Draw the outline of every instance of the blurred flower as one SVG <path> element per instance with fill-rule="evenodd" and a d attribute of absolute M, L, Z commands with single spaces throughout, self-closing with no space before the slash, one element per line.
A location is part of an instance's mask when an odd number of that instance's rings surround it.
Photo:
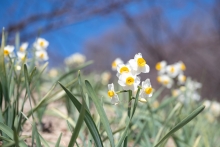
<path fill-rule="evenodd" d="M 137 75 L 141 73 L 141 72 L 146 73 L 148 73 L 150 70 L 149 66 L 147 65 L 145 60 L 146 59 L 142 58 L 142 54 L 140 53 L 136 54 L 134 57 L 134 59 L 129 60 L 129 63 L 132 69 L 135 73 Z"/>
<path fill-rule="evenodd" d="M 159 103 L 156 99 L 156 101 L 154 101 L 152 105 L 154 107 L 152 108 L 156 108 L 155 109 L 159 107 Z"/>
<path fill-rule="evenodd" d="M 43 38 L 39 38 L 34 42 L 34 46 L 36 50 L 44 50 L 48 47 L 49 43 L 48 41 Z"/>
<path fill-rule="evenodd" d="M 47 52 L 43 50 L 39 50 L 35 52 L 35 54 L 37 58 L 38 59 L 42 61 L 45 61 L 49 59 Z"/>
<path fill-rule="evenodd" d="M 23 61 L 24 62 L 26 58 L 26 53 L 24 52 L 19 52 L 21 51 L 17 52 L 17 54 L 19 61 Z"/>
<path fill-rule="evenodd" d="M 182 74 L 178 75 L 178 79 L 177 77 L 178 81 L 178 85 L 179 83 L 180 85 L 185 83 L 186 81 L 186 76 Z"/>
<path fill-rule="evenodd" d="M 26 42 L 24 43 L 22 43 L 19 49 L 19 52 L 25 52 L 28 46 L 28 43 Z"/>
<path fill-rule="evenodd" d="M 113 84 L 108 84 L 108 95 L 111 99 L 111 103 L 115 105 L 117 105 L 119 103 L 119 99 L 117 94 L 115 92 L 114 88 L 114 84 L 112 83 Z"/>
<path fill-rule="evenodd" d="M 173 84 L 173 79 L 166 75 L 160 75 L 157 77 L 157 81 L 168 88 L 171 88 Z"/>
<path fill-rule="evenodd" d="M 185 71 L 186 69 L 186 68 L 185 64 L 181 61 L 179 61 L 178 63 L 177 61 L 177 65 L 180 70 Z"/>
<path fill-rule="evenodd" d="M 151 86 L 150 80 L 148 79 L 144 80 L 146 81 L 142 81 L 142 88 L 140 93 L 140 97 L 143 98 L 147 98 L 152 96 L 153 88 Z"/>
<path fill-rule="evenodd" d="M 169 65 L 166 67 L 166 71 L 168 75 L 172 78 L 174 78 L 179 74 L 180 74 L 181 71 L 179 65 L 177 64 L 172 64 L 174 65 Z"/>
<path fill-rule="evenodd" d="M 102 81 L 101 81 L 103 85 L 106 85 L 109 81 L 111 77 L 111 73 L 109 72 L 103 72 L 101 75 L 101 77 Z"/>
<path fill-rule="evenodd" d="M 116 70 L 119 63 L 120 65 L 122 63 L 123 65 L 123 62 L 120 58 L 116 58 L 112 63 L 112 70 Z"/>
<path fill-rule="evenodd" d="M 214 101 L 214 103 L 213 101 L 210 107 L 210 110 L 215 117 L 218 117 L 220 114 L 220 104 L 219 103 Z"/>
<path fill-rule="evenodd" d="M 14 46 L 8 45 L 4 47 L 4 55 L 7 56 L 13 56 Z"/>
<path fill-rule="evenodd" d="M 57 69 L 53 68 L 49 71 L 49 76 L 53 78 L 57 77 L 58 73 Z"/>
<path fill-rule="evenodd" d="M 207 110 L 211 105 L 211 101 L 209 100 L 205 100 L 203 103 L 203 104 Z"/>
<path fill-rule="evenodd" d="M 21 70 L 21 66 L 19 65 L 17 65 L 16 68 L 16 70 L 20 71 Z"/>
<path fill-rule="evenodd" d="M 157 68 L 155 69 L 159 71 L 159 74 L 164 74 L 166 71 L 167 62 L 166 61 L 162 61 L 157 63 L 155 68 Z"/>
<path fill-rule="evenodd" d="M 136 91 L 137 89 L 137 87 L 140 83 L 140 78 L 135 75 L 134 75 L 130 73 L 124 73 L 119 76 L 119 80 L 118 81 L 119 85 L 121 85 L 124 90 L 129 90 Z"/>
<path fill-rule="evenodd" d="M 65 59 L 64 62 L 65 64 L 70 66 L 76 64 L 81 64 L 85 63 L 86 59 L 87 58 L 83 55 L 79 53 L 74 53 L 76 54 L 73 54 Z"/>

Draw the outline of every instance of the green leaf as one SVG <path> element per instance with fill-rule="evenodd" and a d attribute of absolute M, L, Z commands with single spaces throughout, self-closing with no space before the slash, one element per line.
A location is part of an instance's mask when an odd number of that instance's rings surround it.
<path fill-rule="evenodd" d="M 114 140 L 111 128 L 108 120 L 104 109 L 103 108 L 100 100 L 94 91 L 94 90 L 89 82 L 87 80 L 85 81 L 87 92 L 88 90 L 88 95 L 92 98 L 93 102 L 95 105 L 100 117 L 101 121 L 106 132 L 109 138 L 110 143 L 112 147 L 114 147 L 115 146 L 114 141 Z"/>
<path fill-rule="evenodd" d="M 37 131 L 37 132 L 39 136 L 43 146 L 46 147 L 50 147 L 46 140 L 42 137 L 40 133 Z"/>
<path fill-rule="evenodd" d="M 84 121 L 85 121 L 88 128 L 93 137 L 95 143 L 97 147 L 103 147 L 102 141 L 97 128 L 89 112 L 87 111 L 89 110 L 86 110 L 85 115 Z M 81 109 L 81 105 L 82 106 L 78 100 L 73 96 L 73 94 L 60 83 L 59 83 L 62 88 L 63 88 L 67 95 L 73 103 L 78 111 L 82 110 Z"/>
<path fill-rule="evenodd" d="M 155 146 L 156 147 L 158 146 L 165 140 L 175 132 L 181 128 L 189 122 L 194 118 L 201 112 L 204 110 L 205 106 L 204 107 L 203 105 L 199 107 L 195 110 L 189 115 L 179 123 L 165 135 Z"/>
<path fill-rule="evenodd" d="M 9 136 L 7 137 L 11 137 L 9 138 L 14 139 L 13 134 L 13 130 L 6 125 L 4 123 L 0 122 L 0 130 L 7 135 Z"/>
<path fill-rule="evenodd" d="M 79 117 L 75 128 L 70 140 L 68 147 L 70 147 L 74 146 L 74 145 L 79 134 L 80 130 L 82 126 L 85 115 L 86 109 L 85 110 L 85 105 L 86 105 L 84 96 L 82 87 L 81 82 L 80 74 L 79 72 L 78 80 L 80 88 L 81 96 L 83 97 L 82 100 L 82 104 Z"/>
<path fill-rule="evenodd" d="M 4 96 L 5 99 L 8 104 L 10 100 L 9 97 L 9 92 L 8 87 L 7 76 L 5 67 L 5 63 L 4 59 L 5 59 L 4 55 L 5 39 L 5 33 L 3 28 L 2 35 L 2 39 L 0 53 L 0 79 L 3 92 Z"/>
<path fill-rule="evenodd" d="M 55 147 L 59 147 L 60 146 L 60 142 L 62 135 L 62 133 L 61 133 L 55 145 Z"/>

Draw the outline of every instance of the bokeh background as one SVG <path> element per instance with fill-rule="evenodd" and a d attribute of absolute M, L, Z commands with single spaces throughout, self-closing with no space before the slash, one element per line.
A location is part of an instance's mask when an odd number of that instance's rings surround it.
<path fill-rule="evenodd" d="M 165 60 L 170 64 L 182 60 L 187 66 L 186 76 L 189 76 L 203 84 L 202 90 L 201 90 L 203 98 L 215 99 L 220 100 L 220 0 L 178 0 L 174 1 L 166 0 L 108 0 L 104 1 L 100 0 L 67 0 L 63 1 L 57 0 L 18 0 L 2 0 L 0 3 L 0 26 L 5 28 L 7 32 L 7 44 L 14 44 L 15 40 L 15 35 L 19 32 L 21 42 L 26 42 L 33 43 L 36 37 L 40 36 L 48 40 L 50 44 L 48 49 L 50 58 L 50 67 L 59 67 L 64 64 L 63 59 L 76 52 L 79 52 L 86 55 L 87 60 L 94 60 L 94 64 L 90 66 L 90 69 L 98 72 L 111 71 L 111 63 L 117 57 L 122 58 L 125 62 L 134 56 L 135 53 L 141 52 L 152 69 L 148 75 L 151 79 L 154 87 L 159 87 L 156 83 L 156 70 L 153 68 L 158 61 Z"/>

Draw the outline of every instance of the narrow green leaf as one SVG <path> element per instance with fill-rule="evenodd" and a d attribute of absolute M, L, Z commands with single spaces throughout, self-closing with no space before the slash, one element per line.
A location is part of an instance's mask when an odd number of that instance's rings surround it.
<path fill-rule="evenodd" d="M 62 132 L 57 140 L 56 145 L 55 143 L 55 147 L 60 147 L 60 141 L 62 136 Z"/>
<path fill-rule="evenodd" d="M 189 122 L 194 118 L 201 112 L 204 110 L 205 106 L 204 107 L 203 105 L 199 107 L 195 110 L 189 115 L 179 123 L 165 135 L 155 146 L 156 147 L 158 146 L 165 140 L 175 132 L 181 128 Z"/>
<path fill-rule="evenodd" d="M 104 109 L 103 108 L 100 100 L 94 91 L 94 90 L 89 82 L 87 80 L 85 81 L 87 92 L 88 90 L 88 94 L 92 99 L 95 105 L 100 117 L 101 121 L 106 132 L 109 138 L 110 143 L 112 147 L 114 147 L 115 146 L 114 141 L 114 140 L 111 128 L 107 117 Z"/>
<path fill-rule="evenodd" d="M 2 85 L 2 89 L 3 91 L 4 97 L 7 103 L 9 103 L 10 99 L 9 101 L 9 96 L 8 85 L 5 66 L 5 62 L 4 59 L 5 59 L 4 55 L 5 39 L 5 33 L 3 28 L 2 35 L 2 39 L 0 53 L 0 80 Z"/>
<path fill-rule="evenodd" d="M 70 147 L 74 146 L 74 145 L 79 134 L 80 130 L 82 126 L 85 115 L 85 110 L 86 112 L 85 105 L 86 105 L 84 96 L 83 89 L 81 84 L 81 80 L 80 73 L 79 73 L 78 77 L 79 87 L 80 85 L 80 90 L 82 98 L 82 104 L 79 117 L 75 128 L 70 140 L 68 147 Z"/>
<path fill-rule="evenodd" d="M 93 137 L 95 143 L 97 147 L 103 147 L 102 141 L 97 128 L 89 112 L 88 111 L 87 109 L 86 111 L 84 121 L 85 121 L 88 128 Z M 73 96 L 73 94 L 60 83 L 59 83 L 60 85 L 65 91 L 67 95 L 73 103 L 79 112 L 81 110 L 81 106 L 82 106 L 78 100 Z"/>
<path fill-rule="evenodd" d="M 7 137 L 11 137 L 9 138 L 14 139 L 13 134 L 13 130 L 6 125 L 4 123 L 0 122 L 0 130 L 7 135 L 9 136 Z"/>
<path fill-rule="evenodd" d="M 50 147 L 47 141 L 43 138 L 39 132 L 37 132 L 39 136 L 43 146 L 46 147 Z"/>
<path fill-rule="evenodd" d="M 38 147 L 42 147 L 40 139 L 40 136 L 37 129 L 36 123 L 33 123 L 32 127 L 34 128 L 35 134 L 34 132 L 34 136 L 36 139 L 36 146 Z M 32 137 L 33 137 L 33 136 L 32 135 Z"/>

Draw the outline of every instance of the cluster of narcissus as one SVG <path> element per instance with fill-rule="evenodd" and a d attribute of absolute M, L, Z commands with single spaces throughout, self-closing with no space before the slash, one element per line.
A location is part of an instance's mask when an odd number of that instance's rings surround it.
<path fill-rule="evenodd" d="M 181 61 L 178 62 L 168 66 L 166 61 L 161 61 L 156 64 L 156 70 L 158 70 L 158 74 L 157 81 L 168 88 L 176 88 L 172 90 L 172 95 L 179 98 L 177 99 L 181 101 L 181 102 L 185 102 L 189 103 L 189 99 L 185 99 L 188 98 L 189 98 L 196 101 L 200 100 L 200 96 L 198 92 L 197 91 L 200 87 L 201 89 L 201 83 L 194 81 L 190 78 L 186 78 L 185 74 L 184 76 L 184 70 L 185 72 L 186 68 L 185 64 Z"/>
<path fill-rule="evenodd" d="M 10 45 L 6 45 L 4 48 L 4 56 L 7 57 L 13 58 L 17 56 L 17 67 L 16 65 L 17 70 L 20 70 L 21 68 L 20 64 L 26 62 L 28 56 L 27 52 L 28 44 L 26 41 L 25 43 L 22 43 L 16 50 L 16 54 L 15 51 L 15 46 Z M 50 43 L 46 40 L 42 38 L 38 38 L 33 44 L 33 48 L 35 51 L 35 55 L 34 55 L 38 61 L 45 61 L 49 59 L 46 50 L 49 44 Z"/>
<path fill-rule="evenodd" d="M 150 79 L 146 79 L 144 82 L 143 80 L 141 85 L 140 87 L 140 82 L 141 84 L 140 77 L 137 76 L 141 73 L 148 73 L 150 70 L 149 66 L 146 64 L 146 60 L 143 58 L 141 53 L 139 53 L 134 56 L 134 59 L 131 59 L 127 62 L 129 63 L 124 64 L 122 60 L 118 58 L 112 63 L 112 69 L 117 71 L 116 77 L 117 75 L 118 79 L 118 84 L 126 91 L 131 91 L 133 96 L 137 94 L 138 89 L 142 89 L 140 91 L 139 97 L 139 101 L 144 102 L 146 102 L 146 98 L 151 97 L 152 95 L 153 89 L 151 86 Z M 112 84 L 108 84 L 108 95 L 111 99 L 112 104 L 118 104 L 119 102 L 119 98 L 117 94 L 121 92 L 115 92 L 114 86 L 113 82 Z"/>

